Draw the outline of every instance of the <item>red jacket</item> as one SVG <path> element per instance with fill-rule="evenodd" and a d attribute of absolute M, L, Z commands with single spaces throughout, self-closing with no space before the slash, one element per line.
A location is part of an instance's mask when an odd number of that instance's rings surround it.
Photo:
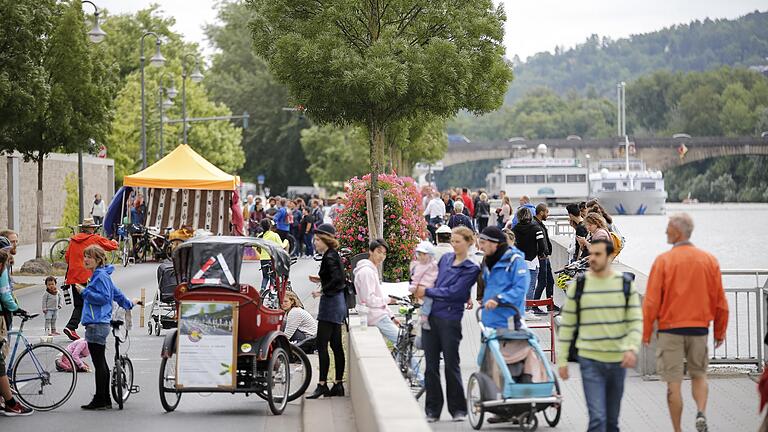
<path fill-rule="evenodd" d="M 699 327 L 708 328 L 711 321 L 714 321 L 714 336 L 716 340 L 724 340 L 727 328 L 729 309 L 722 283 L 720 267 L 715 257 L 691 244 L 682 244 L 674 247 L 669 251 L 657 257 L 652 267 L 647 284 L 643 306 L 643 342 L 649 343 L 654 322 L 658 320 L 658 329 L 663 330 L 690 327 Z"/>
<path fill-rule="evenodd" d="M 472 199 L 468 194 L 464 193 L 462 193 L 461 198 L 463 202 L 469 213 L 470 218 L 474 218 L 474 204 Z"/>
<path fill-rule="evenodd" d="M 100 245 L 105 251 L 110 251 L 117 250 L 118 245 L 115 241 L 107 239 L 97 234 L 80 233 L 70 238 L 70 242 L 65 254 L 65 260 L 68 266 L 65 280 L 65 284 L 85 284 L 91 276 L 92 272 L 84 267 L 83 251 L 89 246 L 94 245 Z"/>

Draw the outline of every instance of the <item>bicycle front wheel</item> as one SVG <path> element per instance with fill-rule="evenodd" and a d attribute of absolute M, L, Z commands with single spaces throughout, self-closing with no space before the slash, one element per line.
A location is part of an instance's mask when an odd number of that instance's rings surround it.
<path fill-rule="evenodd" d="M 39 411 L 48 411 L 59 407 L 67 401 L 73 393 L 77 382 L 77 372 L 75 367 L 70 371 L 57 371 L 56 361 L 65 356 L 71 365 L 75 364 L 74 360 L 68 352 L 60 347 L 52 344 L 37 344 L 21 353 L 13 369 L 10 379 L 20 401 L 27 406 Z"/>
<path fill-rule="evenodd" d="M 69 245 L 69 239 L 58 239 L 51 247 L 49 253 L 49 258 L 51 263 L 62 262 L 64 261 L 65 254 L 67 249 Z"/>
<path fill-rule="evenodd" d="M 131 360 L 127 357 L 121 356 L 119 360 L 115 365 L 113 370 L 112 395 L 113 399 L 117 402 L 120 409 L 122 409 L 124 404 L 130 396 L 133 385 L 134 373 Z"/>

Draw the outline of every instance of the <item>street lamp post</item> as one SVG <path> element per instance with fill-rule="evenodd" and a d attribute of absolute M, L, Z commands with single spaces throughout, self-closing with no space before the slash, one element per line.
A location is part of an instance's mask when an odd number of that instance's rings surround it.
<path fill-rule="evenodd" d="M 590 154 L 586 154 L 585 156 L 587 164 L 587 174 L 588 194 L 588 199 L 591 198 L 592 193 L 590 175 L 591 171 L 590 166 L 591 156 Z"/>
<path fill-rule="evenodd" d="M 143 34 L 140 40 L 140 60 L 141 82 L 141 148 L 142 170 L 147 167 L 146 131 L 146 112 L 145 89 L 145 80 L 144 67 L 145 63 L 144 48 L 144 41 L 147 36 L 151 35 L 155 38 L 156 50 L 154 55 L 150 60 L 150 65 L 158 67 L 164 65 L 165 60 L 160 51 L 161 41 L 158 35 L 155 32 L 149 31 Z"/>
<path fill-rule="evenodd" d="M 172 75 L 170 78 L 170 87 L 164 89 L 164 84 L 167 72 L 163 72 L 160 78 L 158 89 L 158 105 L 160 118 L 159 121 L 159 151 L 157 159 L 159 159 L 164 156 L 164 145 L 163 128 L 165 120 L 164 109 L 170 108 L 173 104 L 173 100 L 177 94 Z M 167 96 L 164 100 L 164 91 Z"/>
<path fill-rule="evenodd" d="M 195 68 L 190 76 L 191 82 L 198 83 L 202 81 L 203 77 L 199 67 L 199 60 L 196 55 L 191 53 L 183 56 L 182 61 L 182 120 L 183 144 L 188 144 L 187 139 L 187 135 L 186 94 L 187 60 L 190 56 L 195 59 Z"/>
<path fill-rule="evenodd" d="M 78 191 L 79 207 L 78 211 L 79 219 L 79 223 L 82 224 L 84 220 L 84 181 L 83 152 L 80 148 L 77 155 L 78 171 Z M 103 41 L 106 36 L 106 32 L 101 29 L 99 22 L 99 9 L 92 1 L 84 0 L 80 4 L 88 4 L 92 6 L 94 10 L 94 24 L 92 28 L 88 33 L 90 41 L 97 44 Z"/>

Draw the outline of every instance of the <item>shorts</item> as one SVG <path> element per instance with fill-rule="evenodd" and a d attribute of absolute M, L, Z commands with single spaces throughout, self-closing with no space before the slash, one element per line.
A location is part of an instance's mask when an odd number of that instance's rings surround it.
<path fill-rule="evenodd" d="M 101 345 L 106 345 L 107 338 L 110 332 L 110 324 L 90 324 L 86 325 L 85 338 L 88 343 L 93 343 Z"/>
<path fill-rule="evenodd" d="M 657 363 L 657 371 L 664 382 L 681 382 L 684 377 L 684 360 L 686 361 L 689 375 L 694 378 L 706 376 L 709 363 L 707 335 L 691 336 L 659 332 L 657 339 L 656 355 Z"/>

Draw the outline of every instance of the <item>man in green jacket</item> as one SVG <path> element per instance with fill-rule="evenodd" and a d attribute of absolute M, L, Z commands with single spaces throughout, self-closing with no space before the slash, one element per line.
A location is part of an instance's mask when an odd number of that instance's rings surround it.
<path fill-rule="evenodd" d="M 618 431 L 620 406 L 623 393 L 626 368 L 635 368 L 637 351 L 640 345 L 642 332 L 642 314 L 640 298 L 630 278 L 611 269 L 609 257 L 613 252 L 613 244 L 606 240 L 596 240 L 590 246 L 590 271 L 568 288 L 566 301 L 561 313 L 562 319 L 559 332 L 558 357 L 559 375 L 564 380 L 569 379 L 568 364 L 569 349 L 574 340 L 589 414 L 588 431 Z"/>

